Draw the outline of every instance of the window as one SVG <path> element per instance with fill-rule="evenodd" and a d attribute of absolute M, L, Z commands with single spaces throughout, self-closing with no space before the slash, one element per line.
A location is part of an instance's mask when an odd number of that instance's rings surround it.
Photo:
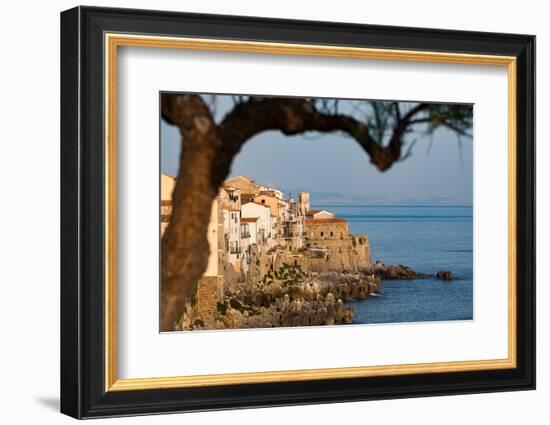
<path fill-rule="evenodd" d="M 262 204 L 265 204 L 265 200 L 263 198 L 261 201 Z"/>
<path fill-rule="evenodd" d="M 331 230 L 330 234 L 331 238 L 333 236 L 333 232 Z"/>
<path fill-rule="evenodd" d="M 322 230 L 320 233 L 321 238 L 322 237 L 324 236 L 324 232 Z"/>

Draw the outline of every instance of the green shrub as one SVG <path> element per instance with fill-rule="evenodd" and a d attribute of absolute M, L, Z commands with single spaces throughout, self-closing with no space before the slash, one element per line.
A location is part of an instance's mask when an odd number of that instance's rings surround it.
<path fill-rule="evenodd" d="M 226 314 L 228 307 L 228 306 L 224 300 L 223 304 L 222 302 L 218 302 L 217 305 L 217 309 L 222 315 L 226 315 Z"/>
<path fill-rule="evenodd" d="M 244 309 L 243 305 L 237 300 L 233 298 L 231 299 L 230 300 L 230 306 L 233 308 L 242 312 Z"/>

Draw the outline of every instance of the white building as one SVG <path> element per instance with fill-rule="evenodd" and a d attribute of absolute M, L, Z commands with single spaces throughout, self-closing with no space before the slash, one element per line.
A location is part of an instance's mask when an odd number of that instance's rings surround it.
<path fill-rule="evenodd" d="M 273 224 L 271 214 L 271 210 L 269 206 L 251 202 L 241 205 L 241 214 L 243 218 L 257 218 L 256 230 L 257 234 L 256 238 L 256 242 L 260 250 L 264 245 L 268 249 L 273 247 L 274 243 Z"/>
<path fill-rule="evenodd" d="M 240 226 L 240 210 L 228 207 L 226 204 L 221 206 L 223 216 L 224 230 L 224 242 L 228 261 L 234 266 L 235 270 L 239 272 L 241 269 L 241 256 L 240 235 L 241 231 Z"/>
<path fill-rule="evenodd" d="M 259 233 L 258 225 L 259 217 L 241 217 L 241 241 L 247 241 L 243 242 L 243 250 L 245 245 L 250 246 L 254 244 L 258 244 L 258 231 Z"/>
<path fill-rule="evenodd" d="M 241 217 L 240 226 L 241 231 L 240 238 L 242 252 L 241 255 L 241 264 L 243 272 L 247 273 L 249 268 L 250 260 L 250 247 L 258 243 L 258 217 Z"/>

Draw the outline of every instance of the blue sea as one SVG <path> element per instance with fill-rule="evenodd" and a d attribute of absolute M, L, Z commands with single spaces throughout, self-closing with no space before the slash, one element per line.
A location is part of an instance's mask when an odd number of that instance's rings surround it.
<path fill-rule="evenodd" d="M 409 266 L 418 272 L 434 274 L 439 270 L 449 270 L 454 274 L 455 280 L 448 282 L 431 278 L 408 281 L 404 280 L 385 280 L 382 284 L 383 288 L 380 296 L 346 303 L 355 307 L 356 313 L 354 320 L 356 324 L 459 320 L 471 320 L 473 316 L 473 302 L 472 207 L 466 206 L 319 206 L 314 207 L 333 211 L 338 216 L 348 220 L 351 232 L 355 234 L 368 234 L 373 262 L 379 260 L 387 264 L 401 264 Z"/>

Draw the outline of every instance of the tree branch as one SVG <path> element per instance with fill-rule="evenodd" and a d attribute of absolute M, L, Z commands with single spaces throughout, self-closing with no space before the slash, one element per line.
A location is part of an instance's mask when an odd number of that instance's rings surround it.
<path fill-rule="evenodd" d="M 341 131 L 354 138 L 369 156 L 372 163 L 381 171 L 385 171 L 399 158 L 401 139 L 408 122 L 404 118 L 396 130 L 395 139 L 388 147 L 384 147 L 370 135 L 368 126 L 348 115 L 340 114 L 329 114 L 318 111 L 312 103 L 305 99 L 293 98 L 252 98 L 238 105 L 225 117 L 220 125 L 220 131 L 224 140 L 224 148 L 236 154 L 247 140 L 263 131 L 272 130 L 278 130 L 287 135 L 292 135 L 310 131 L 327 132 Z M 409 112 L 409 116 L 413 116 L 415 112 Z"/>

